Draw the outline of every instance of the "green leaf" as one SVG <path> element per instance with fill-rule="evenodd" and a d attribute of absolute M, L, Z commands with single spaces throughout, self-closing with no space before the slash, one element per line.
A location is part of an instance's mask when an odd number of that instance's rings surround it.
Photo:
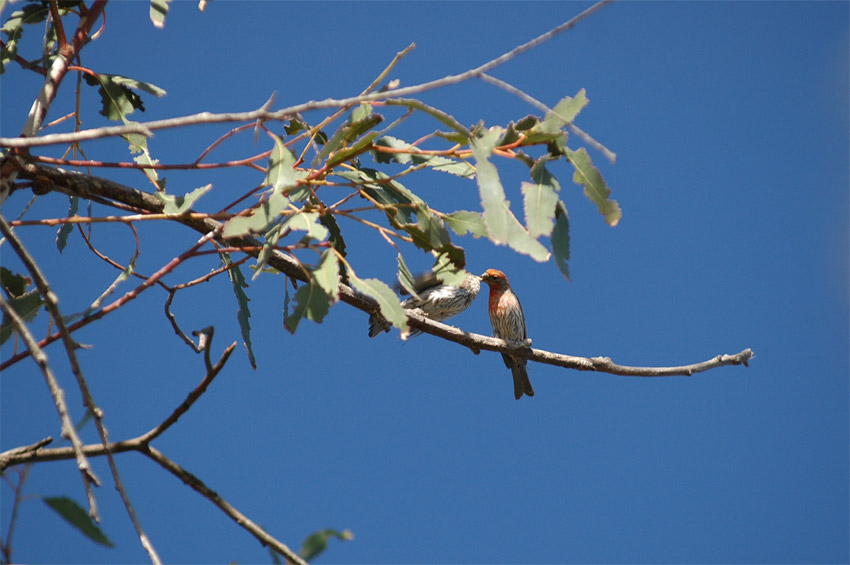
<path fill-rule="evenodd" d="M 313 533 L 305 539 L 299 551 L 299 556 L 306 561 L 311 561 L 326 550 L 329 539 L 334 538 L 344 541 L 352 540 L 355 537 L 351 531 L 345 530 L 341 532 L 331 529 L 325 529 Z"/>
<path fill-rule="evenodd" d="M 166 92 L 153 84 L 140 81 L 119 75 L 105 74 L 100 74 L 95 77 L 85 73 L 84 77 L 87 83 L 92 86 L 99 86 L 98 92 L 101 96 L 102 108 L 100 113 L 112 121 L 123 121 L 127 116 L 137 110 L 144 111 L 144 105 L 140 96 L 133 90 L 142 90 L 159 97 L 164 96 Z"/>
<path fill-rule="evenodd" d="M 332 154 L 338 151 L 367 131 L 374 128 L 383 121 L 383 117 L 378 114 L 370 114 L 357 121 L 353 121 L 349 120 L 342 124 L 331 137 L 313 160 L 314 165 L 325 160 Z M 359 118 L 363 112 L 353 112 L 352 117 L 355 113 Z M 340 159 L 335 156 L 334 161 L 339 162 L 345 159 Z"/>
<path fill-rule="evenodd" d="M 17 314 L 27 322 L 31 322 L 36 316 L 39 310 L 44 303 L 43 298 L 36 289 L 31 291 L 9 299 L 8 303 L 14 310 Z M 0 344 L 4 343 L 14 332 L 14 327 L 11 321 L 4 312 L 0 326 Z"/>
<path fill-rule="evenodd" d="M 373 298 L 378 303 L 381 313 L 385 319 L 393 325 L 400 329 L 402 337 L 405 338 L 409 335 L 409 329 L 405 310 L 401 306 L 399 300 L 394 292 L 388 285 L 377 279 L 361 279 L 356 277 L 353 273 L 349 272 L 349 278 L 354 288 L 363 294 Z"/>
<path fill-rule="evenodd" d="M 575 171 L 573 181 L 585 187 L 584 193 L 592 202 L 596 204 L 599 211 L 604 217 L 607 224 L 613 227 L 617 225 L 621 218 L 622 214 L 617 202 L 609 199 L 610 189 L 605 182 L 597 168 L 593 165 L 590 157 L 584 147 L 576 151 L 567 150 L 566 154 L 569 161 L 573 164 Z"/>
<path fill-rule="evenodd" d="M 284 325 L 287 330 L 291 333 L 295 333 L 299 323 L 302 318 L 306 318 L 318 323 L 320 323 L 328 312 L 330 307 L 330 301 L 327 295 L 320 285 L 313 278 L 309 283 L 301 286 L 297 291 L 294 298 L 295 304 L 291 312 L 285 316 Z"/>
<path fill-rule="evenodd" d="M 272 186 L 275 193 L 287 194 L 298 185 L 298 181 L 306 176 L 306 171 L 297 171 L 294 167 L 296 160 L 295 156 L 289 149 L 285 147 L 281 138 L 275 135 L 275 145 L 270 156 L 268 170 L 265 179 L 265 184 Z"/>
<path fill-rule="evenodd" d="M 68 523 L 77 529 L 87 537 L 98 544 L 109 547 L 114 547 L 114 545 L 94 522 L 82 507 L 73 500 L 67 497 L 42 497 L 44 503 L 58 514 Z"/>
<path fill-rule="evenodd" d="M 497 244 L 506 244 L 508 234 L 508 220 L 504 212 L 505 194 L 495 166 L 489 162 L 489 157 L 501 132 L 498 128 L 494 128 L 477 139 L 470 140 L 471 146 L 476 163 L 477 175 L 476 179 L 482 204 L 484 221 L 491 241 Z"/>
<path fill-rule="evenodd" d="M 401 253 L 398 253 L 397 257 L 398 271 L 397 278 L 402 289 L 412 296 L 418 296 L 418 293 L 416 289 L 416 282 L 415 278 L 412 274 L 404 261 Z"/>
<path fill-rule="evenodd" d="M 62 253 L 66 245 L 70 234 L 74 228 L 74 224 L 66 223 L 59 228 L 56 241 L 58 250 Z M 69 210 L 66 217 L 72 217 L 77 215 L 79 204 L 79 196 L 70 196 Z"/>
<path fill-rule="evenodd" d="M 418 100 L 414 99 L 395 98 L 384 101 L 388 105 L 399 105 L 422 111 L 433 117 L 459 134 L 461 139 L 467 140 L 471 135 L 470 131 L 456 120 L 454 117 L 436 108 L 429 106 Z"/>
<path fill-rule="evenodd" d="M 262 273 L 265 266 L 282 233 L 283 233 L 282 222 L 278 222 L 271 227 L 265 235 L 263 246 L 257 257 L 257 260 L 252 277 L 252 282 Z"/>
<path fill-rule="evenodd" d="M 12 297 L 18 297 L 24 294 L 28 286 L 32 284 L 29 278 L 11 271 L 5 267 L 0 266 L 0 284 L 8 293 Z"/>
<path fill-rule="evenodd" d="M 292 135 L 296 134 L 301 131 L 308 129 L 309 126 L 307 124 L 298 114 L 294 117 L 290 117 L 288 125 L 284 126 L 284 130 L 287 135 Z"/>
<path fill-rule="evenodd" d="M 318 265 L 313 273 L 313 277 L 316 282 L 324 291 L 333 302 L 338 301 L 340 276 L 339 275 L 339 263 L 336 252 L 331 249 L 326 249 L 322 254 Z"/>
<path fill-rule="evenodd" d="M 270 197 L 262 202 L 245 215 L 236 216 L 227 221 L 222 231 L 222 237 L 227 238 L 238 237 L 252 233 L 266 233 L 272 224 L 276 222 L 283 211 L 289 209 L 291 203 L 289 199 L 279 192 L 275 191 Z"/>
<path fill-rule="evenodd" d="M 158 28 L 163 28 L 165 24 L 165 18 L 169 8 L 169 4 L 171 0 L 151 0 L 150 5 L 150 18 L 154 26 Z"/>
<path fill-rule="evenodd" d="M 189 211 L 195 201 L 212 189 L 212 184 L 208 184 L 192 191 L 183 196 L 170 195 L 160 192 L 156 192 L 155 195 L 163 205 L 163 213 L 170 216 L 179 216 Z"/>
<path fill-rule="evenodd" d="M 389 153 L 381 151 L 373 150 L 373 155 L 377 163 L 384 163 L 397 162 L 401 164 L 425 165 L 436 171 L 446 172 L 460 177 L 471 178 L 475 175 L 475 170 L 472 166 L 465 162 L 436 155 L 425 155 L 417 153 L 419 149 L 397 138 L 390 136 L 385 136 L 375 141 L 374 145 L 409 151 L 404 153 Z"/>
<path fill-rule="evenodd" d="M 449 285 L 459 286 L 465 279 L 468 273 L 464 270 L 463 266 L 458 266 L 448 254 L 439 254 L 431 270 L 442 283 Z"/>
<path fill-rule="evenodd" d="M 524 205 L 526 224 L 530 235 L 535 238 L 541 235 L 550 235 L 554 224 L 555 208 L 558 201 L 557 193 L 560 189 L 559 183 L 549 172 L 543 164 L 548 160 L 548 155 L 537 161 L 531 169 L 533 183 L 521 182 L 521 189 L 524 199 Z"/>
<path fill-rule="evenodd" d="M 488 159 L 495 145 L 495 141 L 501 134 L 500 128 L 492 128 L 481 137 L 475 140 L 470 140 L 478 171 L 477 180 L 482 203 L 484 220 L 490 240 L 497 245 L 507 245 L 516 251 L 530 256 L 537 261 L 547 261 L 550 255 L 547 249 L 542 244 L 529 234 L 513 214 L 507 201 L 496 168 Z"/>
<path fill-rule="evenodd" d="M 463 210 L 459 210 L 452 213 L 443 215 L 442 218 L 446 223 L 457 235 L 462 236 L 468 233 L 476 238 L 483 237 L 488 237 L 487 229 L 482 215 L 476 212 Z"/>
<path fill-rule="evenodd" d="M 339 171 L 334 173 L 360 186 L 366 194 L 382 206 L 391 224 L 399 229 L 402 225 L 414 223 L 413 212 L 419 205 L 424 205 L 424 201 L 384 173 L 373 169 L 362 168 L 352 171 Z"/>
<path fill-rule="evenodd" d="M 566 207 L 562 201 L 558 201 L 555 214 L 555 225 L 551 237 L 554 259 L 558 267 L 566 279 L 570 281 L 570 275 L 568 263 L 570 256 L 570 248 L 569 219 Z"/>
<path fill-rule="evenodd" d="M 550 133 L 556 133 L 567 124 L 572 123 L 577 115 L 589 102 L 585 95 L 585 89 L 582 88 L 576 95 L 575 98 L 568 96 L 564 98 L 553 108 L 551 112 L 547 112 L 544 120 L 540 127 L 542 131 Z"/>
<path fill-rule="evenodd" d="M 341 256 L 346 257 L 346 246 L 338 224 L 335 218 L 332 214 L 329 213 L 319 216 L 319 221 L 328 229 L 330 234 L 329 241 L 330 244 Z"/>
<path fill-rule="evenodd" d="M 282 225 L 283 230 L 307 231 L 306 235 L 301 240 L 311 240 L 324 241 L 329 235 L 329 231 L 319 220 L 319 213 L 315 212 L 305 212 L 301 211 L 296 213 L 291 214 Z"/>
<path fill-rule="evenodd" d="M 231 268 L 227 271 L 231 280 L 237 300 L 238 304 L 237 316 L 241 332 L 251 366 L 256 370 L 256 361 L 252 349 L 250 331 L 250 312 L 248 306 L 249 299 L 243 289 L 249 287 L 238 265 Z M 230 254 L 223 251 L 220 255 L 223 263 L 227 266 L 232 264 Z"/>

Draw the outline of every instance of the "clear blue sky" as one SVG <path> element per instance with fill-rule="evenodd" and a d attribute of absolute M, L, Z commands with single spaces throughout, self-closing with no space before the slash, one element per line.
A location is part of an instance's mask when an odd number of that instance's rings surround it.
<path fill-rule="evenodd" d="M 241 347 L 195 408 L 154 444 L 281 540 L 297 548 L 304 536 L 323 527 L 353 530 L 354 541 L 332 544 L 320 563 L 604 562 L 844 563 L 848 562 L 848 2 L 624 2 L 607 7 L 574 29 L 492 72 L 550 105 L 584 87 L 590 100 L 577 124 L 619 154 L 616 166 L 591 151 L 624 212 L 619 227 L 607 227 L 562 164 L 555 168 L 571 217 L 573 283 L 565 282 L 552 262 L 543 264 L 478 240 L 464 239 L 470 270 L 503 269 L 521 298 L 535 347 L 581 356 L 605 355 L 628 365 L 678 365 L 752 348 L 757 356 L 748 368 L 730 366 L 688 378 L 636 379 L 528 365 L 537 396 L 514 401 L 510 376 L 498 355 L 423 336 L 403 345 L 394 334 L 367 339 L 365 314 L 340 303 L 320 326 L 305 321 L 293 337 L 282 328 L 283 278 L 264 275 L 251 285 L 253 340 L 259 368 L 251 371 Z M 174 3 L 163 31 L 152 28 L 143 1 L 109 4 L 107 31 L 84 51 L 83 63 L 98 72 L 118 73 L 155 83 L 169 92 L 165 99 L 146 98 L 145 120 L 207 111 L 253 110 L 277 90 L 279 105 L 358 94 L 397 52 L 415 40 L 417 47 L 392 74 L 406 86 L 476 66 L 574 16 L 586 3 L 216 3 L 200 14 L 194 2 Z M 202 362 L 175 338 L 162 312 L 164 293 L 155 290 L 75 336 L 94 347 L 79 354 L 113 440 L 139 435 L 163 419 L 203 375 Z M 119 467 L 143 526 L 167 562 L 269 562 L 268 551 L 205 500 L 137 453 L 118 456 Z M 27 562 L 132 563 L 146 560 L 100 458 L 95 468 L 106 484 L 97 492 L 105 531 L 117 547 L 95 547 L 35 499 L 22 505 L 14 538 L 14 559 Z M 52 227 L 18 230 L 54 284 L 65 312 L 82 311 L 116 275 L 75 237 L 63 255 L 56 252 Z M 24 361 L 2 374 L 2 450 L 59 434 L 59 423 L 44 384 L 33 363 Z M 535 110 L 489 85 L 470 82 L 423 96 L 464 123 L 504 124 Z M 216 350 L 239 338 L 230 283 L 220 278 L 175 301 L 175 311 L 190 329 L 216 324 Z M 13 66 L 2 78 L 2 136 L 17 135 L 41 81 Z M 367 230 L 348 225 L 350 256 L 360 275 L 393 279 L 396 252 Z M 209 209 L 258 184 L 255 172 L 169 175 L 169 189 L 180 193 L 212 181 Z M 149 273 L 198 238 L 185 229 L 143 226 L 139 271 Z M 479 208 L 475 183 L 426 174 L 409 184 L 437 208 Z M 150 148 L 164 163 L 191 160 L 228 126 L 158 134 Z M 85 499 L 73 462 L 37 464 L 25 492 Z M 130 230 L 104 226 L 94 234 L 102 247 L 126 262 L 133 250 Z M 469 332 L 490 333 L 484 299 L 454 320 Z M 499 162 L 508 197 L 520 214 L 522 167 Z M 62 217 L 68 200 L 55 193 L 40 199 L 27 217 Z M 77 416 L 82 413 L 73 382 L 55 345 L 49 351 Z M 126 160 L 124 143 L 91 143 L 89 157 Z M 197 260 L 168 279 L 174 284 L 207 271 L 212 264 Z M 72 107 L 72 81 L 67 81 L 49 120 Z M 83 106 L 87 128 L 102 124 L 89 89 Z M 249 140 L 213 155 L 221 160 L 256 152 Z M 4 537 L 10 516 L 11 489 L 3 484 L 0 513 Z M 20 192 L 3 207 L 5 217 L 16 217 L 30 197 Z M 145 189 L 141 174 L 108 175 Z M 408 128 L 412 139 L 436 129 L 433 123 Z M 406 254 L 416 269 L 430 264 L 411 250 Z M 8 249 L 3 249 L 3 265 L 16 266 Z"/>

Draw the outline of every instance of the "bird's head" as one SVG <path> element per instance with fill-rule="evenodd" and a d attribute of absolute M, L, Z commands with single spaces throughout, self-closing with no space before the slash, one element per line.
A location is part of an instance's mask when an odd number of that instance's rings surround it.
<path fill-rule="evenodd" d="M 495 269 L 488 269 L 480 276 L 481 280 L 492 288 L 509 288 L 508 280 L 503 272 Z"/>

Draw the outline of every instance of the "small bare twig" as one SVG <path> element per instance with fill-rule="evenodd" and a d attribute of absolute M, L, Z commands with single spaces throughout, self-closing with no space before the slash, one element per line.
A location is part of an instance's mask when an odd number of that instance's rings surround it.
<path fill-rule="evenodd" d="M 204 331 L 208 338 L 205 346 L 207 371 L 200 383 L 191 391 L 183 402 L 162 422 L 144 434 L 135 438 L 105 445 L 85 445 L 83 451 L 89 457 L 100 456 L 132 451 L 136 451 L 145 455 L 179 478 L 194 490 L 209 500 L 264 545 L 269 546 L 292 563 L 305 565 L 305 563 L 294 551 L 261 528 L 225 500 L 194 475 L 151 446 L 150 442 L 157 438 L 186 413 L 205 391 L 222 369 L 237 345 L 235 342 L 228 346 L 215 364 L 211 364 L 208 355 L 212 332 L 208 329 Z M 46 442 L 42 440 L 34 450 L 32 446 L 15 448 L 0 454 L 0 472 L 11 465 L 35 463 L 35 462 L 64 460 L 74 458 L 73 448 L 64 447 L 49 449 L 40 448 Z"/>
<path fill-rule="evenodd" d="M 548 107 L 544 104 L 521 90 L 508 83 L 482 72 L 480 78 L 485 81 L 495 85 L 525 101 L 545 114 L 550 113 L 554 114 L 562 119 L 570 130 L 578 136 L 589 145 L 604 155 L 612 164 L 616 162 L 617 155 L 585 132 L 556 112 Z"/>
<path fill-rule="evenodd" d="M 3 217 L 0 214 L 0 230 L 25 266 L 32 277 L 35 285 L 44 300 L 45 305 L 58 329 L 73 374 L 86 406 L 92 415 L 102 443 L 105 448 L 108 444 L 108 433 L 102 421 L 103 413 L 94 401 L 80 367 L 76 354 L 77 343 L 73 338 L 58 308 L 58 300 L 44 276 Z M 113 480 L 143 547 L 147 552 L 152 563 L 158 565 L 161 561 L 141 526 L 121 480 L 112 455 L 107 449 L 106 454 Z M 90 515 L 95 521 L 99 521 L 95 500 L 92 492 L 88 488 Z M 19 331 L 27 329 L 19 317 L 20 322 L 16 327 Z M 2 299 L 3 311 L 13 311 Z M 43 359 L 43 370 L 48 368 L 46 355 Z M 67 424 L 63 420 L 63 428 Z M 61 389 L 56 389 L 62 394 Z"/>
<path fill-rule="evenodd" d="M 100 486 L 100 481 L 93 471 L 82 449 L 83 445 L 77 433 L 69 414 L 64 393 L 50 367 L 47 356 L 37 342 L 25 322 L 0 294 L 0 307 L 24 342 L 29 353 L 42 372 L 60 418 L 62 437 L 69 440 L 83 481 L 89 507 L 89 513 L 94 519 L 98 519 L 97 505 L 91 485 Z M 0 230 L 12 247 L 19 255 L 29 269 L 34 263 L 23 248 L 3 217 L 0 214 Z M 49 288 L 44 289 L 38 288 L 47 303 L 48 298 L 45 294 L 52 293 Z M 42 278 L 39 283 L 43 282 Z"/>
<path fill-rule="evenodd" d="M 344 108 L 360 103 L 414 95 L 430 90 L 460 83 L 479 76 L 569 29 L 613 0 L 601 0 L 568 21 L 516 48 L 475 68 L 456 75 L 449 75 L 442 78 L 412 86 L 380 91 L 342 99 L 328 99 L 320 101 L 311 101 L 275 111 L 269 111 L 262 108 L 247 112 L 215 114 L 207 112 L 186 116 L 142 123 L 85 130 L 73 133 L 47 135 L 36 138 L 0 138 L 0 147 L 31 147 L 78 142 L 106 137 L 138 133 L 149 136 L 156 130 L 181 127 L 193 125 L 235 122 L 254 122 L 258 120 L 284 120 L 295 114 L 319 109 Z"/>
<path fill-rule="evenodd" d="M 0 551 L 2 554 L 4 563 L 13 563 L 11 556 L 12 549 L 12 537 L 17 518 L 17 513 L 22 497 L 23 486 L 31 469 L 31 465 L 25 465 L 18 473 L 18 482 L 13 486 L 14 490 L 14 497 L 10 516 L 8 529 L 4 540 L 0 541 Z M 26 446 L 18 449 L 27 450 L 33 446 Z"/>

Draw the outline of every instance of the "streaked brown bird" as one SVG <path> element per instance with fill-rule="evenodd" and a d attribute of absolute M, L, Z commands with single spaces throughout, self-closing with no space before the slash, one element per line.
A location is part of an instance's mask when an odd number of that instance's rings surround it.
<path fill-rule="evenodd" d="M 432 273 L 418 278 L 413 285 L 418 296 L 412 296 L 406 299 L 401 303 L 402 307 L 409 310 L 420 309 L 423 314 L 430 319 L 442 322 L 460 313 L 469 307 L 480 291 L 480 281 L 479 277 L 469 274 L 459 286 L 448 285 L 441 283 Z M 369 336 L 374 337 L 382 332 L 389 331 L 390 327 L 388 323 L 370 315 Z M 413 329 L 410 336 L 419 335 L 421 331 Z"/>
<path fill-rule="evenodd" d="M 488 310 L 494 337 L 500 338 L 506 341 L 526 341 L 527 337 L 525 317 L 519 300 L 511 288 L 508 280 L 504 273 L 495 269 L 489 269 L 479 278 L 489 286 L 489 295 Z M 534 393 L 526 369 L 527 359 L 516 357 L 502 353 L 505 365 L 512 371 L 515 398 L 520 399 L 523 394 L 533 397 Z"/>

